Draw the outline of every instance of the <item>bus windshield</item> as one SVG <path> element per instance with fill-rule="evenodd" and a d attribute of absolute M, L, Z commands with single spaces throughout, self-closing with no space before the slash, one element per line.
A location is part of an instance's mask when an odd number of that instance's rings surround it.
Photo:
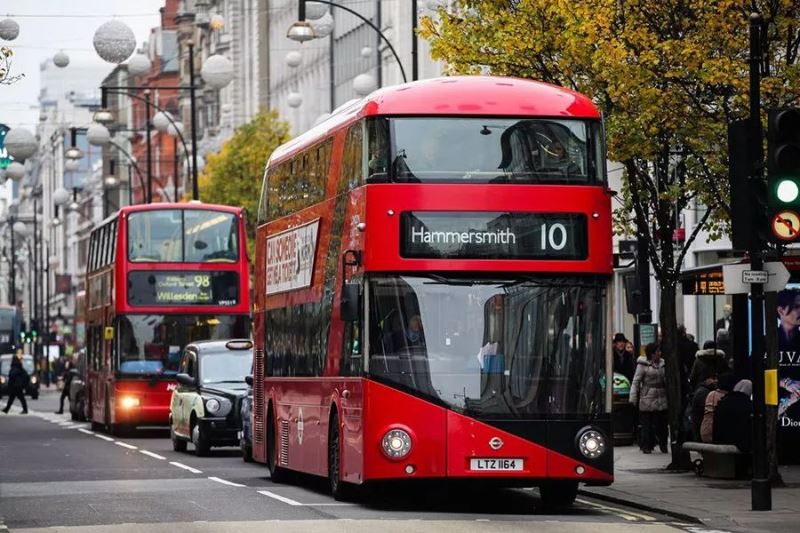
<path fill-rule="evenodd" d="M 240 315 L 151 315 L 129 315 L 121 316 L 118 321 L 118 370 L 120 374 L 137 375 L 173 375 L 177 373 L 182 350 L 189 343 L 201 340 L 214 340 L 249 337 L 249 317 Z"/>
<path fill-rule="evenodd" d="M 128 216 L 128 257 L 131 262 L 216 262 L 233 263 L 239 259 L 237 222 L 235 214 L 220 211 L 191 209 L 165 209 L 160 210 L 135 212 Z"/>
<path fill-rule="evenodd" d="M 605 412 L 604 285 L 595 279 L 571 277 L 487 280 L 413 276 L 381 276 L 369 281 L 369 374 L 376 379 L 445 404 L 454 409 L 479 418 L 533 418 L 550 415 L 596 415 Z"/>
<path fill-rule="evenodd" d="M 551 119 L 407 117 L 389 119 L 391 145 L 389 149 L 390 175 L 395 182 L 467 183 L 513 183 L 600 184 L 604 182 L 604 167 L 602 128 L 599 121 Z M 383 150 L 378 128 L 371 143 L 374 148 Z M 370 162 L 374 167 L 374 156 Z"/>

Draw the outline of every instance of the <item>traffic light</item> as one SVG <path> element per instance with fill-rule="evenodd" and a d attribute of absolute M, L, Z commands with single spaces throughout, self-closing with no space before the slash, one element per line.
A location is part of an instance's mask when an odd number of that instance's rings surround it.
<path fill-rule="evenodd" d="M 800 240 L 800 108 L 779 108 L 768 111 L 768 130 L 767 171 L 770 220 L 769 224 L 773 238 L 780 242 L 792 242 Z"/>
<path fill-rule="evenodd" d="M 22 344 L 26 344 L 31 341 L 29 341 L 29 339 L 28 335 L 26 331 L 22 330 L 21 332 L 20 330 L 20 343 Z"/>

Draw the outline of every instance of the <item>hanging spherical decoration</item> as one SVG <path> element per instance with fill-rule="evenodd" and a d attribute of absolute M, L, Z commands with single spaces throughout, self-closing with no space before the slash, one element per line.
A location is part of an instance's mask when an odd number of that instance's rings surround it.
<path fill-rule="evenodd" d="M 209 24 L 210 29 L 214 31 L 218 31 L 222 29 L 225 24 L 225 20 L 223 16 L 218 14 L 213 14 L 210 19 Z"/>
<path fill-rule="evenodd" d="M 61 206 L 69 202 L 71 198 L 70 192 L 63 187 L 60 187 L 54 191 L 52 195 L 52 199 L 55 205 Z"/>
<path fill-rule="evenodd" d="M 213 89 L 220 89 L 224 88 L 232 81 L 234 73 L 233 63 L 227 57 L 217 54 L 211 56 L 206 60 L 201 69 L 201 75 L 206 84 Z"/>
<path fill-rule="evenodd" d="M 64 163 L 64 167 L 66 171 L 72 172 L 77 171 L 80 167 L 80 159 L 75 159 L 67 158 Z"/>
<path fill-rule="evenodd" d="M 329 9 L 327 5 L 319 2 L 309 1 L 305 3 L 306 15 L 306 20 L 315 20 L 319 19 L 328 13 Z"/>
<path fill-rule="evenodd" d="M 167 134 L 174 137 L 182 136 L 184 132 L 184 127 L 182 122 L 178 121 L 168 125 L 167 130 Z"/>
<path fill-rule="evenodd" d="M 8 154 L 15 159 L 22 161 L 32 156 L 38 148 L 38 144 L 34 135 L 27 128 L 18 127 L 9 130 L 6 135 L 4 143 Z"/>
<path fill-rule="evenodd" d="M 153 127 L 160 132 L 165 133 L 171 122 L 171 115 L 164 112 L 158 112 L 153 116 L 152 123 Z"/>
<path fill-rule="evenodd" d="M 19 220 L 15 222 L 14 223 L 12 227 L 14 232 L 19 235 L 25 235 L 27 232 L 27 227 L 25 223 Z"/>
<path fill-rule="evenodd" d="M 323 16 L 316 20 L 311 20 L 309 23 L 314 30 L 315 34 L 317 38 L 325 37 L 329 35 L 333 32 L 334 26 L 334 19 L 330 13 L 325 13 Z"/>
<path fill-rule="evenodd" d="M 372 75 L 368 74 L 360 74 L 353 79 L 353 88 L 357 95 L 364 96 L 368 94 L 374 90 L 376 86 L 376 80 Z"/>
<path fill-rule="evenodd" d="M 129 74 L 133 76 L 140 76 L 150 71 L 152 63 L 149 57 L 141 52 L 132 56 L 128 61 L 127 65 Z"/>
<path fill-rule="evenodd" d="M 60 51 L 53 55 L 53 62 L 55 66 L 60 68 L 64 68 L 69 65 L 70 60 L 69 55 L 62 51 Z"/>
<path fill-rule="evenodd" d="M 110 140 L 110 133 L 107 127 L 101 124 L 93 123 L 88 128 L 86 132 L 86 136 L 89 143 L 94 146 L 105 146 Z"/>
<path fill-rule="evenodd" d="M 5 18 L 7 19 L 0 20 L 0 39 L 8 41 L 14 40 L 19 34 L 19 26 L 17 22 L 9 18 Z"/>
<path fill-rule="evenodd" d="M 360 53 L 360 54 L 362 58 L 369 58 L 373 53 L 373 49 L 369 46 L 365 46 L 361 48 Z"/>
<path fill-rule="evenodd" d="M 291 51 L 286 54 L 285 58 L 285 62 L 287 66 L 294 68 L 299 66 L 302 62 L 302 53 L 298 51 Z"/>
<path fill-rule="evenodd" d="M 108 62 L 118 64 L 122 63 L 129 58 L 134 51 L 136 46 L 136 39 L 134 34 L 130 27 L 123 22 L 118 20 L 111 20 L 101 25 L 96 31 L 93 38 L 93 44 L 96 51 L 101 58 Z"/>
<path fill-rule="evenodd" d="M 6 169 L 6 173 L 8 178 L 14 181 L 20 181 L 25 175 L 25 167 L 20 162 L 15 161 L 10 163 Z"/>
<path fill-rule="evenodd" d="M 287 102 L 290 107 L 295 108 L 299 107 L 302 103 L 303 99 L 301 94 L 297 92 L 290 92 L 287 97 Z"/>

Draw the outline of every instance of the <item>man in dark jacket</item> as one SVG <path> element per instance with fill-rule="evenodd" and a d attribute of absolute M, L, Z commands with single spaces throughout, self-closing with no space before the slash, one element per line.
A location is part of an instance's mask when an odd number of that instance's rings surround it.
<path fill-rule="evenodd" d="M 65 361 L 62 367 L 62 372 L 63 386 L 60 398 L 60 407 L 56 414 L 63 414 L 64 400 L 69 398 L 69 394 L 71 382 L 74 376 L 72 360 L 68 358 Z"/>
<path fill-rule="evenodd" d="M 628 341 L 623 333 L 616 333 L 613 338 L 612 348 L 613 356 L 613 372 L 624 375 L 629 381 L 633 380 L 635 369 L 635 358 L 633 353 L 627 351 L 625 347 Z"/>
<path fill-rule="evenodd" d="M 8 413 L 15 398 L 19 399 L 22 406 L 22 414 L 28 414 L 27 404 L 24 395 L 25 388 L 28 384 L 30 377 L 23 367 L 20 359 L 16 356 L 12 358 L 11 365 L 8 376 L 9 383 L 8 384 L 9 396 L 6 407 L 3 410 L 4 413 Z"/>

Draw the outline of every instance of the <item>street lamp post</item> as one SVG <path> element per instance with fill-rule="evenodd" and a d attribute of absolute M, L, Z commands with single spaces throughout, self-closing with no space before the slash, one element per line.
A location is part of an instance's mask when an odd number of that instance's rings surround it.
<path fill-rule="evenodd" d="M 318 37 L 313 27 L 306 19 L 306 2 L 309 0 L 298 0 L 298 20 L 291 25 L 287 33 L 287 37 L 292 40 L 302 43 L 314 39 Z M 395 49 L 378 27 L 365 17 L 356 11 L 346 6 L 325 0 L 310 0 L 317 3 L 324 4 L 343 10 L 358 18 L 374 30 L 388 47 L 398 64 L 401 74 L 404 83 L 408 81 L 403 65 Z M 412 45 L 412 71 L 413 81 L 418 79 L 416 31 L 417 11 L 416 0 L 412 0 L 412 5 L 413 13 L 412 18 L 413 26 L 412 30 L 413 34 Z"/>

